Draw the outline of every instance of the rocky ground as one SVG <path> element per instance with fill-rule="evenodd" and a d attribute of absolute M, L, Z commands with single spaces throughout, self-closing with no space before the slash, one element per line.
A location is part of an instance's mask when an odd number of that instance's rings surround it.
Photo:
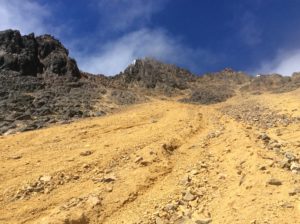
<path fill-rule="evenodd" d="M 242 95 L 238 94 L 225 102 L 209 106 L 180 103 L 175 100 L 154 100 L 130 107 L 112 115 L 99 118 L 88 118 L 68 124 L 60 125 L 29 132 L 0 137 L 0 223 L 82 223 L 196 223 L 262 223 L 299 223 L 300 217 L 300 110 L 300 89 L 289 93 L 253 95 Z"/>

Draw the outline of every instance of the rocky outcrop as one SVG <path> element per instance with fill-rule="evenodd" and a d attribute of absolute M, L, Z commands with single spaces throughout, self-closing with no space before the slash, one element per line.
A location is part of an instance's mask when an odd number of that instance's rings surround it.
<path fill-rule="evenodd" d="M 100 106 L 96 107 L 97 100 L 108 92 L 103 85 L 94 82 L 91 76 L 83 76 L 77 66 L 76 61 L 68 56 L 68 51 L 60 42 L 50 35 L 45 35 L 37 37 L 33 34 L 22 36 L 19 31 L 9 30 L 0 32 L 0 129 L 0 133 L 31 130 L 49 125 L 50 123 L 63 122 L 67 122 L 75 118 L 102 115 L 106 113 Z"/>
<path fill-rule="evenodd" d="M 52 36 L 48 35 L 36 37 L 32 34 L 21 36 L 20 31 L 10 30 L 0 32 L 0 67 L 1 71 L 14 72 L 14 74 L 24 76 L 36 76 L 43 73 L 63 75 L 69 75 L 79 77 L 80 73 L 75 60 L 68 57 L 68 50 L 64 48 L 62 44 Z"/>
<path fill-rule="evenodd" d="M 253 79 L 252 77 L 242 72 L 237 72 L 230 68 L 225 68 L 225 69 L 219 72 L 205 74 L 199 78 L 199 81 L 203 83 L 207 83 L 220 84 L 230 86 L 242 85 L 249 82 Z"/>
<path fill-rule="evenodd" d="M 114 81 L 117 82 L 124 87 L 131 88 L 137 87 L 142 89 L 155 90 L 157 91 L 162 90 L 166 93 L 174 92 L 176 90 L 182 90 L 187 89 L 190 87 L 189 83 L 195 81 L 196 77 L 191 73 L 187 70 L 177 67 L 177 66 L 163 63 L 154 59 L 146 58 L 144 59 L 139 59 L 135 61 L 125 69 L 125 71 L 121 73 L 114 78 Z"/>
<path fill-rule="evenodd" d="M 300 74 L 298 73 L 294 73 L 291 77 L 279 75 L 280 74 L 263 75 L 259 75 L 256 77 L 252 79 L 252 81 L 241 89 L 243 91 L 247 91 L 257 93 L 257 94 L 262 92 L 267 91 L 275 93 L 286 92 L 294 90 L 300 87 Z"/>

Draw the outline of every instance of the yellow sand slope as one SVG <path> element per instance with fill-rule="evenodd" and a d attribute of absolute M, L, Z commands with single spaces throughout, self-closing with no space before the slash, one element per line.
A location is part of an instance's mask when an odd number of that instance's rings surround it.
<path fill-rule="evenodd" d="M 224 103 L 208 106 L 191 105 L 172 101 L 153 100 L 147 103 L 133 106 L 115 114 L 100 118 L 86 119 L 69 124 L 56 126 L 30 132 L 0 137 L 0 223 L 70 223 L 74 224 L 95 223 L 220 223 L 258 224 L 263 223 L 300 223 L 300 171 L 297 166 L 300 155 L 300 114 L 300 90 L 283 94 L 265 94 L 257 96 L 237 96 Z"/>

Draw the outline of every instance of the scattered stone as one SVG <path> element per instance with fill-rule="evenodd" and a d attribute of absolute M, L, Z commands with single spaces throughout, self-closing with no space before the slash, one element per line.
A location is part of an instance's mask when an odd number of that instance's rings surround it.
<path fill-rule="evenodd" d="M 171 203 L 167 204 L 164 208 L 164 210 L 168 212 L 173 211 L 175 211 L 177 209 L 178 205 L 174 203 Z"/>
<path fill-rule="evenodd" d="M 296 162 L 291 162 L 290 170 L 294 173 L 296 173 L 300 172 L 300 164 Z"/>
<path fill-rule="evenodd" d="M 185 186 L 189 185 L 192 179 L 191 179 L 189 175 L 187 175 L 183 177 L 181 181 L 180 179 L 180 183 L 179 181 L 180 184 Z"/>
<path fill-rule="evenodd" d="M 79 212 L 73 213 L 68 215 L 66 219 L 65 218 L 64 223 L 71 224 L 88 224 L 89 222 L 89 220 L 84 213 L 85 212 L 80 211 Z"/>
<path fill-rule="evenodd" d="M 106 193 L 107 192 L 112 192 L 113 190 L 113 186 L 112 185 L 109 185 L 105 186 Z"/>
<path fill-rule="evenodd" d="M 168 143 L 166 143 L 162 145 L 162 148 L 169 153 L 171 153 L 176 150 L 179 146 L 179 141 L 177 139 L 173 139 Z"/>
<path fill-rule="evenodd" d="M 259 170 L 265 171 L 267 169 L 265 165 L 261 165 L 260 167 L 259 165 Z"/>
<path fill-rule="evenodd" d="M 289 162 L 295 161 L 296 159 L 295 155 L 294 154 L 290 152 L 286 152 L 284 156 L 286 157 L 284 158 L 287 158 Z"/>
<path fill-rule="evenodd" d="M 182 199 L 185 201 L 192 201 L 196 199 L 196 196 L 194 195 L 189 191 L 185 192 L 185 193 Z"/>
<path fill-rule="evenodd" d="M 135 159 L 135 161 L 133 162 L 137 163 L 141 162 L 143 159 L 143 157 L 139 156 Z"/>
<path fill-rule="evenodd" d="M 39 180 L 45 182 L 50 182 L 52 178 L 52 176 L 42 176 L 42 178 L 41 176 Z"/>
<path fill-rule="evenodd" d="M 10 157 L 9 158 L 9 159 L 16 160 L 18 160 L 22 158 L 22 155 L 15 155 Z"/>
<path fill-rule="evenodd" d="M 291 164 L 287 158 L 284 158 L 280 163 L 281 168 L 286 169 L 288 169 L 289 171 Z"/>
<path fill-rule="evenodd" d="M 266 184 L 278 186 L 282 185 L 282 181 L 279 180 L 274 178 L 272 178 L 266 182 L 268 183 Z"/>
<path fill-rule="evenodd" d="M 155 224 L 165 224 L 165 223 L 160 217 L 156 217 L 155 222 Z"/>
<path fill-rule="evenodd" d="M 101 204 L 101 200 L 98 196 L 92 195 L 90 195 L 87 200 L 87 203 L 93 207 Z"/>
<path fill-rule="evenodd" d="M 205 218 L 201 219 L 198 219 L 194 222 L 197 224 L 208 224 L 212 222 L 212 219 L 210 218 Z"/>
<path fill-rule="evenodd" d="M 294 208 L 294 205 L 289 202 L 284 202 L 280 204 L 281 207 L 286 208 Z"/>
<path fill-rule="evenodd" d="M 92 154 L 92 151 L 86 150 L 88 151 L 81 152 L 80 155 L 81 156 L 88 156 Z"/>
<path fill-rule="evenodd" d="M 198 175 L 199 173 L 199 171 L 195 169 L 191 171 L 190 170 L 190 174 L 194 175 Z"/>
<path fill-rule="evenodd" d="M 260 139 L 266 142 L 270 141 L 272 139 L 265 133 L 263 133 L 259 135 L 258 138 L 259 139 Z"/>
<path fill-rule="evenodd" d="M 296 188 L 291 191 L 289 193 L 290 196 L 294 196 L 298 194 L 300 194 L 300 188 Z"/>
<path fill-rule="evenodd" d="M 107 183 L 116 181 L 117 177 L 116 179 L 115 175 L 111 174 L 107 175 L 106 175 L 102 178 L 102 182 L 103 182 Z"/>

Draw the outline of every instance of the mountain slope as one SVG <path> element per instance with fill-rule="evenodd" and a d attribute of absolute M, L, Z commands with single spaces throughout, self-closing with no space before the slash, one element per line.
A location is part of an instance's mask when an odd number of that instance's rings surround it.
<path fill-rule="evenodd" d="M 2 137 L 0 139 L 0 175 L 0 223 L 82 223 L 228 223 L 298 223 L 300 216 L 299 165 L 300 129 L 299 131 L 300 111 L 299 90 L 290 93 L 275 95 L 247 95 L 247 99 L 238 95 L 225 102 L 215 105 L 203 106 L 184 104 L 174 101 L 163 101 L 157 100 L 134 106 L 115 114 L 100 118 L 85 119 L 66 125 L 59 125 L 41 130 Z M 264 125 L 271 121 L 272 125 Z"/>

